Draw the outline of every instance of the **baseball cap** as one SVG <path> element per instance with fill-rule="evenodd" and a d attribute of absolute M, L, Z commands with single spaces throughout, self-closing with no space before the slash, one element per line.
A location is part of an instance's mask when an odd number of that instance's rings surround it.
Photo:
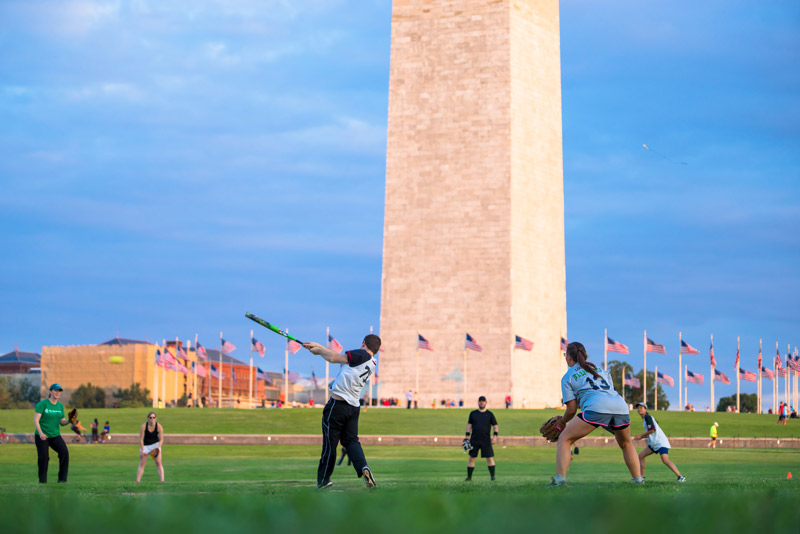
<path fill-rule="evenodd" d="M 647 405 L 643 402 L 639 402 L 635 404 L 635 407 L 638 408 L 640 406 L 646 408 L 644 409 L 648 409 Z"/>
<path fill-rule="evenodd" d="M 715 421 L 714 426 L 719 426 L 717 421 L 716 423 Z"/>
<path fill-rule="evenodd" d="M 484 401 L 486 401 L 487 400 L 485 396 L 480 396 L 478 400 L 479 402 Z"/>
<path fill-rule="evenodd" d="M 55 383 L 50 386 L 49 390 L 56 390 L 63 391 L 63 389 L 61 385 L 57 383 Z"/>

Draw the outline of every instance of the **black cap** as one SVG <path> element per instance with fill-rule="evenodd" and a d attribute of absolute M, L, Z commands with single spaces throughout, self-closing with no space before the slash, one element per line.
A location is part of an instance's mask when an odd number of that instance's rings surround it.
<path fill-rule="evenodd" d="M 480 396 L 478 400 L 479 402 L 483 401 L 485 402 L 487 400 L 485 396 Z"/>

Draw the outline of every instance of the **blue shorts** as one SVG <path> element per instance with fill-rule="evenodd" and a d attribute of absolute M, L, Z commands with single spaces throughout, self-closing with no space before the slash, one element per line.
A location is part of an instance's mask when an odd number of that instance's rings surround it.
<path fill-rule="evenodd" d="M 627 414 L 606 414 L 590 411 L 584 411 L 577 415 L 583 421 L 596 427 L 602 427 L 612 433 L 617 430 L 621 430 L 630 426 L 630 416 Z"/>
<path fill-rule="evenodd" d="M 658 449 L 656 449 L 648 444 L 648 448 L 654 453 L 656 453 L 660 455 L 668 454 L 670 449 L 666 447 L 662 447 Z"/>

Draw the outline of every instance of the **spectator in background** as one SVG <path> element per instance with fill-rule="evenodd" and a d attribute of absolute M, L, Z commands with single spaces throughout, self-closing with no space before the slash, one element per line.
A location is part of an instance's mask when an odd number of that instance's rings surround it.
<path fill-rule="evenodd" d="M 410 390 L 406 393 L 407 409 L 411 409 L 412 403 L 412 391 Z"/>
<path fill-rule="evenodd" d="M 511 396 L 510 394 L 505 396 L 505 408 L 508 409 L 510 408 L 511 404 Z"/>
<path fill-rule="evenodd" d="M 100 437 L 101 442 L 105 442 L 106 439 L 110 439 L 110 425 L 109 421 L 106 421 L 104 425 L 103 430 Z"/>
<path fill-rule="evenodd" d="M 716 447 L 716 442 L 718 434 L 717 430 L 718 426 L 718 422 L 714 422 L 714 423 L 710 428 L 710 441 L 708 445 L 710 447 L 713 449 L 717 448 Z"/>
<path fill-rule="evenodd" d="M 98 420 L 96 417 L 90 425 L 92 437 L 92 443 L 97 443 L 99 439 L 98 434 L 98 429 L 99 425 Z"/>

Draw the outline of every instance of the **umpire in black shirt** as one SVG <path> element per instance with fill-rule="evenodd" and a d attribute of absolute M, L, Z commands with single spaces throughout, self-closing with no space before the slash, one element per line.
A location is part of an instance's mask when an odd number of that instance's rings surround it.
<path fill-rule="evenodd" d="M 488 468 L 491 476 L 491 480 L 495 481 L 495 466 L 493 449 L 492 445 L 496 442 L 498 434 L 498 425 L 494 414 L 486 408 L 487 401 L 485 396 L 480 396 L 478 400 L 479 410 L 474 410 L 470 413 L 466 430 L 466 436 L 472 445 L 472 449 L 469 452 L 467 475 L 466 481 L 471 481 L 477 455 L 479 450 L 481 451 L 481 456 L 487 459 Z"/>

